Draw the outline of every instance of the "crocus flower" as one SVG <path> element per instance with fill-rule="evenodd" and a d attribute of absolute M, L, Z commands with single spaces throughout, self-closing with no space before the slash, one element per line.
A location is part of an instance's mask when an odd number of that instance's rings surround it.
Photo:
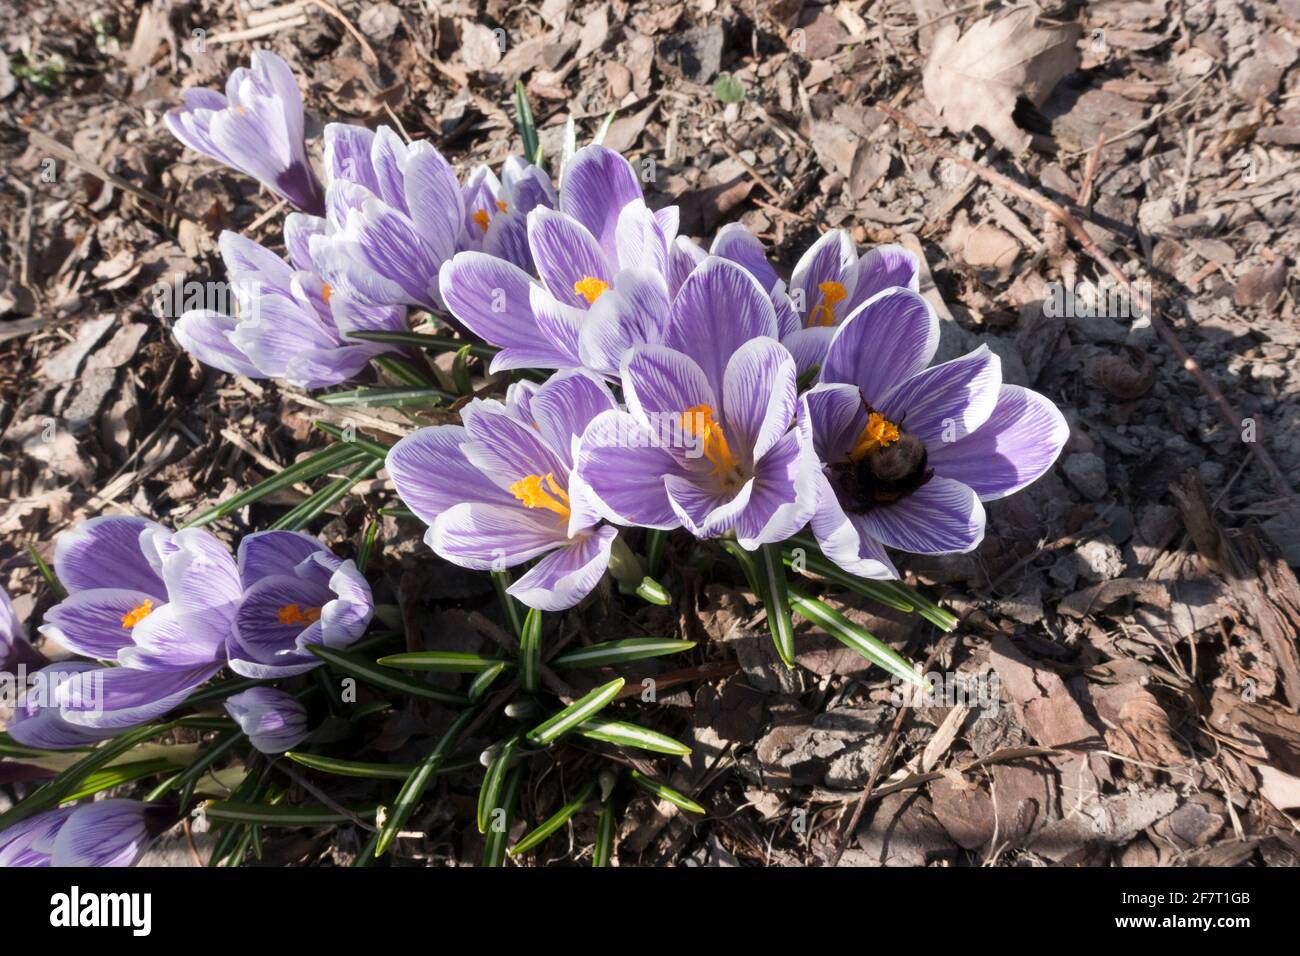
<path fill-rule="evenodd" d="M 95 517 L 58 537 L 53 567 L 69 594 L 46 614 L 40 633 L 79 654 L 121 666 L 82 669 L 60 682 L 53 698 L 62 722 L 97 729 L 121 729 L 151 720 L 174 707 L 223 666 L 226 636 L 232 627 L 242 591 L 234 560 L 218 539 L 197 528 L 172 533 L 154 522 L 132 517 Z M 17 723 L 10 732 L 18 741 L 47 725 L 43 720 Z"/>
<path fill-rule="evenodd" d="M 791 355 L 776 339 L 779 323 L 766 290 L 743 268 L 721 258 L 710 258 L 687 277 L 661 323 L 662 344 L 632 346 L 622 356 L 621 380 L 628 410 L 604 412 L 585 430 L 578 452 L 577 475 L 589 488 L 598 512 L 615 523 L 665 529 L 683 526 L 701 538 L 732 532 L 747 550 L 788 537 L 807 521 L 816 503 L 816 465 L 805 430 L 791 428 L 797 413 L 795 364 Z"/>
<path fill-rule="evenodd" d="M 873 296 L 834 330 L 817 385 L 802 398 L 821 468 L 818 507 L 810 525 L 825 554 L 846 570 L 867 577 L 897 576 L 882 546 L 922 554 L 971 551 L 983 539 L 985 523 L 984 501 L 1007 496 L 1037 479 L 1054 463 L 1069 433 L 1062 415 L 1048 399 L 1027 389 L 1002 384 L 999 358 L 985 347 L 946 363 L 927 368 L 937 348 L 939 332 L 936 316 L 922 297 L 908 289 L 892 288 Z"/>
<path fill-rule="evenodd" d="M 371 359 L 393 347 L 345 337 L 351 331 L 407 331 L 404 308 L 393 306 L 375 306 L 334 288 L 321 277 L 310 240 L 326 231 L 324 219 L 291 213 L 284 224 L 289 263 L 258 244 L 235 233 L 223 231 L 219 243 L 229 276 L 236 316 L 206 309 L 187 311 L 176 324 L 175 333 L 179 343 L 199 361 L 227 372 L 257 378 L 280 378 L 304 388 L 326 387 L 351 379 L 363 370 Z"/>
<path fill-rule="evenodd" d="M 771 264 L 761 241 L 738 222 L 722 227 L 708 252 L 744 266 L 768 292 L 778 315 L 781 342 L 794 354 L 799 375 L 820 364 L 836 327 L 866 301 L 889 287 L 919 290 L 919 268 L 914 256 L 899 245 L 881 245 L 859 258 L 855 245 L 844 230 L 829 230 L 806 251 L 795 266 L 788 289 Z M 669 253 L 669 290 L 671 294 L 706 255 L 688 238 L 679 237 Z"/>
<path fill-rule="evenodd" d="M 344 649 L 363 635 L 374 611 L 370 587 L 351 560 L 339 558 L 312 537 L 292 531 L 267 531 L 243 537 L 238 547 L 238 573 L 244 592 L 227 645 L 230 668 L 242 676 L 265 679 L 296 675 L 318 667 L 323 662 L 308 650 L 309 645 L 318 644 Z"/>
<path fill-rule="evenodd" d="M 607 566 L 616 530 L 602 524 L 590 506 L 587 491 L 572 471 L 576 441 L 591 421 L 616 406 L 605 384 L 581 369 L 557 373 L 537 389 L 513 387 L 505 402 L 474 400 L 462 410 L 463 426 L 446 425 L 423 428 L 399 441 L 388 454 L 387 469 L 403 502 L 430 527 L 425 540 L 436 553 L 455 564 L 477 570 L 502 570 L 541 557 L 539 562 L 509 587 L 510 593 L 529 606 L 544 610 L 561 610 L 575 605 L 597 585 Z"/>
<path fill-rule="evenodd" d="M 307 158 L 304 139 L 304 114 L 301 96 L 294 76 L 288 65 L 274 53 L 258 50 L 252 54 L 252 69 L 238 68 L 228 78 L 225 95 L 210 89 L 191 88 L 184 91 L 185 106 L 167 112 L 164 120 L 174 136 L 190 148 L 260 181 L 267 188 L 306 212 L 318 215 L 324 212 L 323 194 Z"/>
<path fill-rule="evenodd" d="M 479 166 L 472 171 L 462 190 L 466 217 L 459 249 L 484 252 L 512 263 L 530 274 L 534 271 L 533 257 L 528 243 L 527 216 L 536 207 L 555 208 L 557 195 L 548 175 L 538 166 L 512 154 L 504 161 L 501 180 L 486 166 Z"/>
<path fill-rule="evenodd" d="M 22 821 L 0 832 L 0 867 L 129 867 L 137 861 L 152 835 L 150 805 L 128 799 L 108 799 L 92 803 L 46 811 Z"/>
<path fill-rule="evenodd" d="M 335 289 L 377 305 L 409 305 L 431 309 L 439 308 L 438 271 L 456 251 L 467 218 L 460 186 L 453 168 L 430 143 L 422 141 L 405 144 L 394 130 L 382 125 L 375 133 L 363 127 L 334 123 L 325 128 L 325 158 L 329 184 L 327 190 L 328 228 L 311 237 L 311 253 L 326 281 Z"/>
<path fill-rule="evenodd" d="M 0 587 L 0 673 L 8 672 L 21 663 L 30 666 L 41 662 L 43 657 L 30 645 L 25 629 L 4 589 Z"/>
<path fill-rule="evenodd" d="M 577 152 L 564 169 L 556 210 L 539 204 L 527 214 L 527 242 L 540 283 L 513 261 L 477 251 L 462 252 L 443 268 L 440 283 L 442 296 L 451 313 L 476 335 L 503 349 L 492 361 L 492 370 L 526 367 L 566 369 L 585 366 L 579 350 L 579 333 L 588 315 L 624 269 L 635 268 L 662 277 L 667 267 L 669 248 L 676 234 L 678 218 L 676 206 L 651 212 L 644 201 L 640 182 L 631 166 L 619 154 L 601 146 L 589 146 Z"/>
<path fill-rule="evenodd" d="M 306 709 L 300 702 L 285 692 L 265 687 L 255 687 L 226 699 L 225 708 L 258 751 L 269 754 L 278 754 L 290 750 L 306 738 L 309 732 Z"/>
<path fill-rule="evenodd" d="M 78 808 L 74 806 L 67 806 L 36 814 L 9 827 L 0 832 L 0 868 L 21 867 L 49 867 L 55 841 L 64 824 Z"/>
<path fill-rule="evenodd" d="M 63 710 L 59 703 L 61 692 L 66 701 L 72 693 L 84 694 L 93 711 L 97 701 L 103 701 L 102 682 L 82 679 L 78 675 L 93 673 L 103 676 L 107 669 L 93 663 L 81 661 L 67 661 L 48 665 L 28 675 L 28 685 L 16 704 L 6 729 L 12 738 L 26 746 L 52 750 L 70 749 L 87 745 L 115 736 L 122 731 L 117 728 L 96 728 L 73 723 L 63 718 Z M 64 683 L 69 684 L 68 690 L 62 690 Z"/>

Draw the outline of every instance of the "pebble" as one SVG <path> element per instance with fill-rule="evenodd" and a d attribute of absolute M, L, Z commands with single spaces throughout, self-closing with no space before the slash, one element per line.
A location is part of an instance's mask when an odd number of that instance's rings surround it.
<path fill-rule="evenodd" d="M 1081 545 L 1074 553 L 1076 568 L 1080 577 L 1092 583 L 1098 583 L 1119 577 L 1127 567 L 1119 548 L 1110 540 L 1103 538 L 1097 538 Z"/>
<path fill-rule="evenodd" d="M 1105 463 L 1103 459 L 1091 452 L 1081 452 L 1069 455 L 1064 459 L 1063 468 L 1066 477 L 1073 486 L 1088 499 L 1095 501 L 1100 500 L 1106 495 L 1108 488 Z"/>
<path fill-rule="evenodd" d="M 1200 463 L 1198 470 L 1202 482 L 1208 487 L 1217 487 L 1223 482 L 1227 469 L 1220 463 L 1209 459 Z"/>

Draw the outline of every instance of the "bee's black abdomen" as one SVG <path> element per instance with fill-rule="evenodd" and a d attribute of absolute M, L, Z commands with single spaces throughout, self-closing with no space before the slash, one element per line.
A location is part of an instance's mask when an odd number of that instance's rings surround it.
<path fill-rule="evenodd" d="M 888 447 L 870 452 L 858 461 L 848 461 L 829 465 L 828 478 L 842 506 L 849 512 L 864 513 L 875 507 L 895 502 L 911 494 L 927 482 L 933 475 L 933 470 L 927 468 L 928 454 L 923 443 L 913 436 L 905 435 Z"/>

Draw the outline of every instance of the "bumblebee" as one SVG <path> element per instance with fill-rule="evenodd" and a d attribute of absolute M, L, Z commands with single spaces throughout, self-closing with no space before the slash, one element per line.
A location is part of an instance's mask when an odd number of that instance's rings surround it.
<path fill-rule="evenodd" d="M 864 513 L 875 507 L 900 500 L 924 485 L 935 473 L 927 467 L 928 453 L 922 440 L 887 421 L 864 400 L 863 404 L 869 414 L 869 424 L 847 461 L 830 464 L 828 478 L 842 506 L 849 512 Z"/>

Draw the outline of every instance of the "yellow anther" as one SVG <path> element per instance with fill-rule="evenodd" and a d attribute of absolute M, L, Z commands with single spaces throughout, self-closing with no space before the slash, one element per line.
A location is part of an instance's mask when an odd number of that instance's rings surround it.
<path fill-rule="evenodd" d="M 508 211 L 508 205 L 506 201 L 500 200 L 496 200 L 496 205 L 499 211 L 504 213 Z"/>
<path fill-rule="evenodd" d="M 811 312 L 808 319 L 808 327 L 827 326 L 833 326 L 836 320 L 834 307 L 847 298 L 848 293 L 840 282 L 834 281 L 827 281 L 819 284 L 818 288 L 822 295 L 820 302 Z"/>
<path fill-rule="evenodd" d="M 295 603 L 283 606 L 277 610 L 277 620 L 281 625 L 312 624 L 321 617 L 321 609 L 311 607 L 304 609 Z"/>
<path fill-rule="evenodd" d="M 738 472 L 740 461 L 730 448 L 721 425 L 715 420 L 713 409 L 705 403 L 690 408 L 682 413 L 682 426 L 689 434 L 701 437 L 701 452 L 713 465 L 713 474 L 724 483 L 738 481 Z"/>
<path fill-rule="evenodd" d="M 574 282 L 573 287 L 574 291 L 585 299 L 588 304 L 593 304 L 610 287 L 608 283 L 598 278 L 588 276 Z"/>
<path fill-rule="evenodd" d="M 489 215 L 486 209 L 479 208 L 472 215 L 473 219 L 485 233 L 489 227 Z"/>
<path fill-rule="evenodd" d="M 549 473 L 544 476 L 531 474 L 513 483 L 509 488 L 510 492 L 529 509 L 543 508 L 549 510 L 567 519 L 571 512 L 568 493 L 555 481 L 553 473 Z"/>
<path fill-rule="evenodd" d="M 146 599 L 121 618 L 122 627 L 126 629 L 131 629 L 151 613 L 153 609 L 153 604 L 152 600 Z"/>
<path fill-rule="evenodd" d="M 328 305 L 330 303 L 332 292 L 332 288 L 329 283 L 322 283 L 321 296 L 324 303 Z"/>
<path fill-rule="evenodd" d="M 867 454 L 879 448 L 884 448 L 899 440 L 900 434 L 899 428 L 878 412 L 870 412 L 867 423 L 850 453 L 850 460 L 859 460 Z"/>

